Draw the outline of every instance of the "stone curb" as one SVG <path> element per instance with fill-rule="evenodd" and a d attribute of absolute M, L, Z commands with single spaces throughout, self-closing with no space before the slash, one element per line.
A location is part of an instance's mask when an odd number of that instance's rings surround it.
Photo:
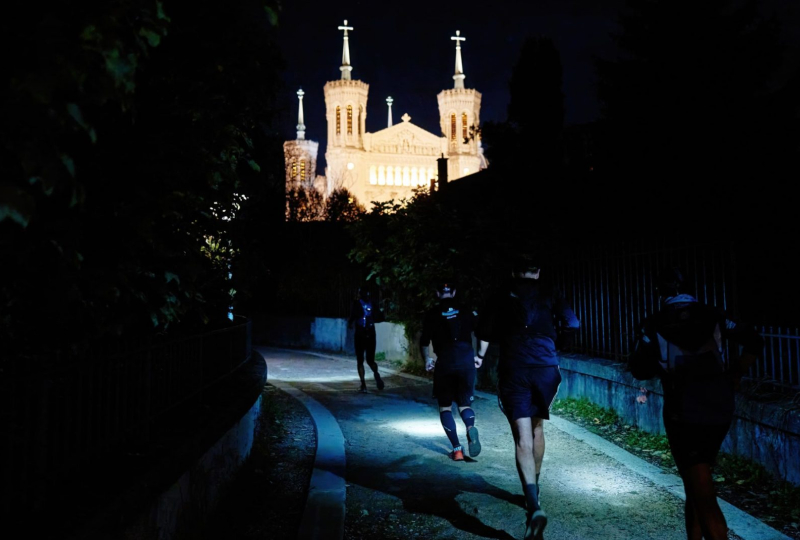
<path fill-rule="evenodd" d="M 679 476 L 668 473 L 578 425 L 552 414 L 550 420 L 552 426 L 570 435 L 617 461 L 622 465 L 662 487 L 680 499 L 685 500 L 682 480 Z M 790 538 L 743 511 L 721 499 L 717 499 L 727 521 L 729 529 L 744 540 L 790 540 Z M 267 347 L 272 350 L 284 352 L 298 353 L 340 361 L 354 361 L 353 357 L 328 354 L 310 351 Z M 416 381 L 431 382 L 426 378 L 404 373 L 381 365 L 380 371 L 393 374 Z M 497 400 L 497 396 L 483 391 L 475 390 L 476 397 L 489 400 Z M 306 397 L 321 407 L 326 414 L 331 414 L 311 398 Z M 344 490 L 344 474 L 342 474 L 342 490 Z M 342 512 L 344 512 L 344 498 L 342 498 Z M 298 390 L 292 388 L 296 393 L 303 394 Z M 318 461 L 320 448 L 318 443 Z M 341 433 L 337 423 L 336 428 Z M 342 453 L 344 452 L 342 438 Z M 320 536 L 312 538 L 324 538 Z"/>
<path fill-rule="evenodd" d="M 303 392 L 284 382 L 273 380 L 269 382 L 298 401 L 309 411 L 315 426 L 316 436 L 316 454 L 306 502 L 297 540 L 342 540 L 344 533 L 346 489 L 345 483 L 346 463 L 343 434 L 334 416 L 321 404 Z"/>

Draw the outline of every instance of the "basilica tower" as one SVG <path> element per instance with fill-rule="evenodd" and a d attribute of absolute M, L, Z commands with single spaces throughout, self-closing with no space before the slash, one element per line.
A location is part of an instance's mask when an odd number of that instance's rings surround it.
<path fill-rule="evenodd" d="M 298 112 L 297 139 L 283 143 L 286 173 L 286 189 L 292 189 L 300 185 L 313 186 L 316 175 L 316 165 L 319 142 L 305 139 L 305 130 L 303 104 L 304 91 L 300 89 L 297 93 L 299 104 Z"/>
<path fill-rule="evenodd" d="M 441 91 L 437 96 L 439 109 L 441 130 L 446 140 L 448 163 L 448 179 L 453 180 L 476 172 L 486 167 L 477 129 L 480 124 L 480 115 L 481 95 L 477 90 L 465 88 L 464 82 L 465 78 L 461 53 L 461 42 L 466 40 L 460 35 L 460 31 L 456 31 L 456 35 L 450 38 L 456 42 L 456 53 L 454 81 L 454 88 Z"/>
<path fill-rule="evenodd" d="M 327 147 L 325 156 L 327 164 L 326 173 L 327 185 L 326 196 L 339 186 L 351 189 L 367 176 L 364 155 L 364 141 L 366 112 L 369 84 L 351 78 L 352 67 L 350 63 L 349 37 L 348 32 L 354 30 L 345 20 L 344 25 L 337 28 L 344 31 L 343 53 L 340 79 L 325 83 L 324 91 L 328 129 Z"/>

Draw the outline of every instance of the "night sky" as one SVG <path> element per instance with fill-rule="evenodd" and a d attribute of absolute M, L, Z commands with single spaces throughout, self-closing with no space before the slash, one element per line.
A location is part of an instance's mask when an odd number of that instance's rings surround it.
<path fill-rule="evenodd" d="M 509 98 L 508 81 L 526 36 L 546 35 L 553 39 L 561 54 L 567 125 L 591 122 L 599 117 L 593 56 L 613 58 L 618 52 L 610 36 L 617 28 L 617 16 L 625 0 L 538 0 L 525 2 L 508 0 L 451 2 L 412 0 L 397 2 L 342 0 L 333 2 L 316 0 L 285 0 L 279 19 L 279 42 L 286 65 L 284 76 L 286 91 L 280 102 L 283 113 L 282 130 L 287 139 L 294 139 L 297 109 L 295 92 L 300 86 L 304 90 L 306 137 L 320 142 L 319 173 L 324 171 L 325 115 L 323 87 L 326 81 L 340 78 L 343 33 L 336 28 L 346 19 L 354 29 L 350 34 L 352 77 L 370 84 L 366 124 L 368 133 L 386 128 L 386 96 L 394 97 L 393 118 L 396 124 L 404 113 L 409 113 L 412 122 L 433 133 L 439 135 L 437 95 L 442 89 L 452 88 L 455 57 L 454 42 L 449 39 L 458 29 L 466 39 L 462 50 L 467 88 L 474 88 L 482 93 L 481 122 L 505 120 Z M 799 9 L 788 0 L 769 0 L 762 3 L 765 12 L 776 12 L 785 26 L 784 34 L 797 52 Z"/>

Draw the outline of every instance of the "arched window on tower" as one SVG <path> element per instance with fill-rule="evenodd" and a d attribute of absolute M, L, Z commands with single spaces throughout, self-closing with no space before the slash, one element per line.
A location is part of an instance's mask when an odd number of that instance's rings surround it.
<path fill-rule="evenodd" d="M 358 129 L 358 134 L 360 135 L 362 134 L 361 123 L 363 119 L 363 106 L 359 104 L 358 119 L 357 117 Z"/>
<path fill-rule="evenodd" d="M 337 105 L 336 110 L 336 120 L 335 118 L 336 126 L 336 134 L 339 135 L 341 134 L 341 120 L 340 116 L 341 116 L 340 106 Z"/>
<path fill-rule="evenodd" d="M 467 143 L 466 142 L 468 137 L 468 128 L 467 113 L 463 111 L 462 116 L 462 134 L 463 142 Z"/>
<path fill-rule="evenodd" d="M 306 162 L 301 160 L 300 165 L 300 178 L 301 182 L 306 180 Z"/>
<path fill-rule="evenodd" d="M 353 110 L 352 105 L 348 105 L 347 108 L 347 134 L 352 136 L 353 132 Z"/>
<path fill-rule="evenodd" d="M 455 141 L 456 139 L 457 128 L 456 119 L 456 115 L 455 113 L 451 113 L 450 124 L 451 122 L 450 136 L 451 134 L 451 141 Z"/>
<path fill-rule="evenodd" d="M 292 160 L 291 165 L 291 177 L 293 180 L 296 179 L 297 175 L 297 164 L 296 160 Z"/>

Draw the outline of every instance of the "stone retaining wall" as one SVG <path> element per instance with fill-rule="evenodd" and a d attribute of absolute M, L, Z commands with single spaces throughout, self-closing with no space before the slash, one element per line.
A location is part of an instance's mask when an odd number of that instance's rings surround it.
<path fill-rule="evenodd" d="M 618 364 L 610 361 L 570 355 L 561 357 L 562 381 L 557 398 L 586 398 L 593 403 L 614 410 L 626 422 L 646 432 L 664 434 L 664 428 L 662 418 L 663 392 L 659 381 L 637 381 Z M 800 410 L 796 407 L 748 399 L 740 394 L 737 398 L 735 419 L 721 450 L 730 454 L 742 456 L 761 464 L 777 477 L 800 486 Z M 643 404 L 636 401 L 637 396 L 641 395 L 640 388 L 647 389 L 647 401 Z"/>

